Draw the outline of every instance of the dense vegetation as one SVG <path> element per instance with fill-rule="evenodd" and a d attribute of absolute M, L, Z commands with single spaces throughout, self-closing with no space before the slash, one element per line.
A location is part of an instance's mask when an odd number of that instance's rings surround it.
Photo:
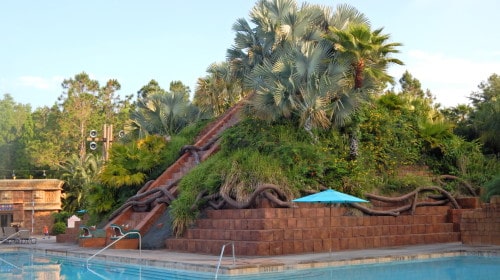
<path fill-rule="evenodd" d="M 62 82 L 63 94 L 52 107 L 36 108 L 33 112 L 29 105 L 17 104 L 8 93 L 0 101 L 0 172 L 6 178 L 54 178 L 65 179 L 64 210 L 71 213 L 81 209 L 88 209 L 95 223 L 103 219 L 148 181 L 155 178 L 178 157 L 182 146 L 193 143 L 196 136 L 206 124 L 243 99 L 246 103 L 244 118 L 239 124 L 223 133 L 220 152 L 199 165 L 180 182 L 181 195 L 171 206 L 179 228 L 196 217 L 204 202 L 200 200 L 192 211 L 196 196 L 202 190 L 213 194 L 224 188 L 239 201 L 244 201 L 259 184 L 277 184 L 291 199 L 306 190 L 318 190 L 327 186 L 359 196 L 369 192 L 388 194 L 403 193 L 419 187 L 435 184 L 430 176 L 401 175 L 399 171 L 406 166 L 425 166 L 435 174 L 450 174 L 483 188 L 484 199 L 500 193 L 498 156 L 500 151 L 500 77 L 494 73 L 470 95 L 471 104 L 446 109 L 435 103 L 431 91 L 422 89 L 419 81 L 407 72 L 396 82 L 386 72 L 388 65 L 403 63 L 392 56 L 398 53 L 400 43 L 390 42 L 390 37 L 380 29 L 372 29 L 367 18 L 353 7 L 341 5 L 334 10 L 319 6 L 306 4 L 300 7 L 292 0 L 263 0 L 257 2 L 250 14 L 250 22 L 241 18 L 234 23 L 235 42 L 228 52 L 227 61 L 210 64 L 206 76 L 199 79 L 191 102 L 189 88 L 175 80 L 166 91 L 154 79 L 140 89 L 135 96 L 120 97 L 116 93 L 121 88 L 117 80 L 110 80 L 103 86 L 83 72 Z M 89 150 L 89 132 L 95 128 L 102 135 L 103 124 L 113 124 L 115 131 L 109 161 L 101 160 L 105 149 Z M 461 195 L 458 183 L 450 181 L 446 188 L 457 195 Z"/>

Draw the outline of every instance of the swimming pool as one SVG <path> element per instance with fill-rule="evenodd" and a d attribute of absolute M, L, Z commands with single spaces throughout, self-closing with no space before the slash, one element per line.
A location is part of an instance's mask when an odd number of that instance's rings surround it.
<path fill-rule="evenodd" d="M 333 279 L 403 279 L 407 280 L 426 279 L 496 279 L 500 272 L 500 257 L 467 256 L 444 258 L 357 265 L 344 266 L 266 273 L 255 275 L 241 275 L 237 276 L 219 275 L 218 279 L 252 280 L 301 279 L 314 277 L 314 280 Z M 140 279 L 144 280 L 163 279 L 214 279 L 214 273 L 202 273 L 142 266 L 109 262 L 90 262 L 88 269 L 85 264 L 85 260 L 69 257 L 42 256 L 26 252 L 9 252 L 0 254 L 0 279 L 120 279 Z"/>

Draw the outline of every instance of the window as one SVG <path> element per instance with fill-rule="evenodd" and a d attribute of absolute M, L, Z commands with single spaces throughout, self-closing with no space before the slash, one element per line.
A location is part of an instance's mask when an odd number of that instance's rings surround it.
<path fill-rule="evenodd" d="M 0 217 L 0 226 L 3 227 L 10 227 L 12 222 L 13 222 L 13 214 L 1 214 Z"/>

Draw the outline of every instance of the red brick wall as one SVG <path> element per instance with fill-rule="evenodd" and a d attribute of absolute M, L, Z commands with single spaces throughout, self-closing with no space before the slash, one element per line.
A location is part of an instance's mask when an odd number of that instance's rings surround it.
<path fill-rule="evenodd" d="M 436 243 L 453 242 L 460 242 L 460 233 L 448 216 L 449 206 L 429 207 L 417 208 L 415 215 L 402 215 L 397 217 L 387 216 L 348 216 L 347 208 L 343 207 L 328 208 L 313 204 L 300 204 L 299 208 L 269 208 L 234 210 L 213 210 L 207 211 L 208 218 L 198 220 L 195 226 L 187 231 L 183 238 L 173 238 L 166 241 L 166 249 L 200 253 L 219 254 L 223 245 L 229 242 L 234 242 L 237 255 L 274 255 L 323 252 L 343 250 L 373 248 L 392 246 Z"/>
<path fill-rule="evenodd" d="M 461 220 L 460 227 L 462 238 L 462 242 L 465 244 L 471 244 L 475 245 L 486 244 L 500 245 L 500 196 L 491 197 L 490 203 L 484 204 L 482 208 L 470 210 L 463 210 L 461 214 Z"/>

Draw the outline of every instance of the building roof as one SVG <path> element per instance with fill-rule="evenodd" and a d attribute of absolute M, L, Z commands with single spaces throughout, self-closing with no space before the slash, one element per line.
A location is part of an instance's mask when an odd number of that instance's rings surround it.
<path fill-rule="evenodd" d="M 7 179 L 3 180 L 0 180 L 0 191 L 5 190 L 62 190 L 62 186 L 63 186 L 65 182 L 61 180 L 55 179 Z"/>

